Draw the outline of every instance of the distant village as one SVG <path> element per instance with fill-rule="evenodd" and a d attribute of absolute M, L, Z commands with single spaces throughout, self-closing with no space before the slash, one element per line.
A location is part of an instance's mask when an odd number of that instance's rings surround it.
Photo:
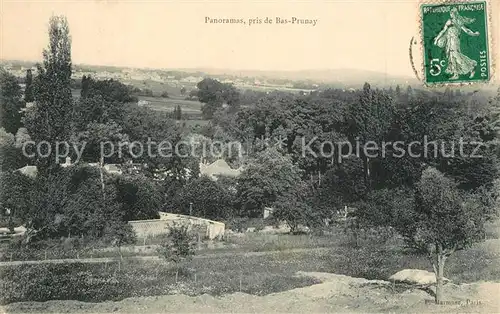
<path fill-rule="evenodd" d="M 72 79 L 78 80 L 84 76 L 90 76 L 99 80 L 111 79 L 118 80 L 122 82 L 145 81 L 149 81 L 161 83 L 174 84 L 179 86 L 188 85 L 195 85 L 208 76 L 221 82 L 233 84 L 236 88 L 246 89 L 255 87 L 285 90 L 290 89 L 290 90 L 299 89 L 308 92 L 320 88 L 319 84 L 312 82 L 299 82 L 287 79 L 280 79 L 264 77 L 254 77 L 230 75 L 209 75 L 200 72 L 192 73 L 185 71 L 172 71 L 152 69 L 123 68 L 115 67 L 83 66 L 75 65 L 73 68 Z M 0 61 L 0 65 L 6 70 L 18 77 L 25 77 L 26 71 L 30 69 L 36 74 L 36 68 L 35 64 L 27 64 L 27 62 L 7 61 Z"/>

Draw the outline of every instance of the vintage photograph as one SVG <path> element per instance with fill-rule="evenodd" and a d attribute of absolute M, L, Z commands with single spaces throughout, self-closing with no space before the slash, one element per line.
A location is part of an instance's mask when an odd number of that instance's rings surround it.
<path fill-rule="evenodd" d="M 299 1 L 61 0 L 0 0 L 0 313 L 500 313 L 500 0 L 323 0 Z"/>

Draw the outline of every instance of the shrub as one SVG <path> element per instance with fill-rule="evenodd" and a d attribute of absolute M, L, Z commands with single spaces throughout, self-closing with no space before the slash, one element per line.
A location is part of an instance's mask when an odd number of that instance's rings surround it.
<path fill-rule="evenodd" d="M 263 230 L 266 225 L 270 225 L 274 222 L 268 219 L 258 218 L 253 218 L 240 217 L 236 218 L 233 218 L 227 221 L 226 222 L 226 229 L 231 230 L 235 232 L 245 232 L 249 228 L 255 228 L 255 231 Z"/>
<path fill-rule="evenodd" d="M 163 257 L 169 261 L 176 263 L 187 260 L 190 260 L 195 253 L 195 240 L 193 234 L 190 233 L 187 225 L 183 224 L 174 224 L 170 229 L 167 235 L 165 240 L 160 244 L 160 248 L 158 249 L 158 253 Z"/>
<path fill-rule="evenodd" d="M 15 302 L 28 301 L 45 301 L 54 299 L 65 300 L 77 300 L 95 302 L 117 299 L 131 290 L 130 283 L 125 282 L 119 278 L 120 274 L 110 272 L 102 273 L 97 267 L 78 263 L 73 263 L 69 264 L 51 264 L 23 265 L 6 268 L 2 273 L 2 277 L 0 283 L 0 303 L 5 304 Z"/>

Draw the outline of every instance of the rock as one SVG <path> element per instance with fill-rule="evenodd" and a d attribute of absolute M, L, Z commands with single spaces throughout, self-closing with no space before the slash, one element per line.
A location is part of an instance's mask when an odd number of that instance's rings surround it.
<path fill-rule="evenodd" d="M 403 282 L 413 284 L 425 285 L 430 284 L 435 284 L 436 282 L 435 274 L 432 272 L 416 269 L 404 269 L 389 277 L 390 281 Z M 444 282 L 449 282 L 450 280 L 446 278 L 443 278 Z"/>

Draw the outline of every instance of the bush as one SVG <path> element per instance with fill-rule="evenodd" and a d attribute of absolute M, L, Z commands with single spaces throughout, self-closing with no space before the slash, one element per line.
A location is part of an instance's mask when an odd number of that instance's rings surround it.
<path fill-rule="evenodd" d="M 187 225 L 181 224 L 171 226 L 165 240 L 160 244 L 160 248 L 158 249 L 158 253 L 168 261 L 176 263 L 186 260 L 190 260 L 195 253 L 195 240 L 193 234 L 190 233 Z"/>
<path fill-rule="evenodd" d="M 249 228 L 255 228 L 255 231 L 259 231 L 263 229 L 267 225 L 271 225 L 272 223 L 273 222 L 262 218 L 247 218 L 243 217 L 241 218 L 234 218 L 228 221 L 226 221 L 226 229 L 231 230 L 235 232 L 245 232 Z"/>
<path fill-rule="evenodd" d="M 116 225 L 117 230 L 107 230 L 108 233 L 103 237 L 98 239 L 90 238 L 72 238 L 50 239 L 34 241 L 27 243 L 24 237 L 12 239 L 0 255 L 0 261 L 19 261 L 61 259 L 70 258 L 68 259 L 91 257 L 96 255 L 95 249 L 108 247 L 112 244 L 119 248 L 125 244 L 133 244 L 135 241 L 135 233 L 131 229 L 131 225 L 125 224 L 119 229 L 120 225 Z"/>
<path fill-rule="evenodd" d="M 0 284 L 0 304 L 25 301 L 44 301 L 56 299 L 63 300 L 78 300 L 92 302 L 98 302 L 108 300 L 114 300 L 131 291 L 131 282 L 128 283 L 120 279 L 121 274 L 117 273 L 100 271 L 97 265 L 93 266 L 77 263 L 69 264 L 51 264 L 23 265 L 6 268 L 2 273 Z"/>

